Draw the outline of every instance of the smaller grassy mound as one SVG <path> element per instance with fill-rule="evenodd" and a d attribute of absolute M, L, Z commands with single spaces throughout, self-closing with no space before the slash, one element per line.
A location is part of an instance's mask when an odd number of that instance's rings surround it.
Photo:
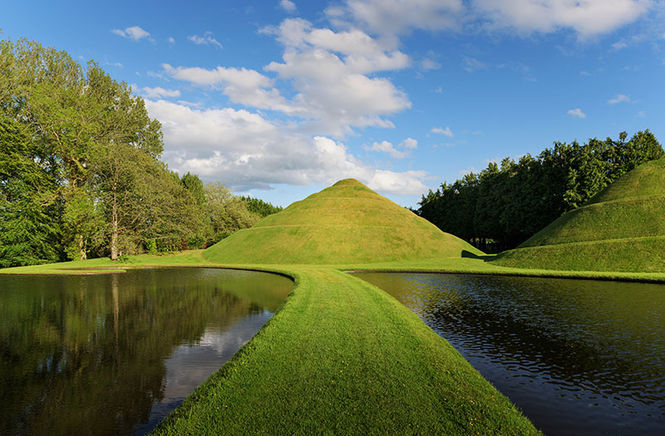
<path fill-rule="evenodd" d="M 509 401 L 495 389 L 455 350 L 401 303 L 369 283 L 334 270 L 301 270 L 296 274 L 297 286 L 283 307 L 255 337 L 177 409 L 155 430 L 156 434 L 186 435 L 226 434 L 537 434 L 536 429 Z"/>
<path fill-rule="evenodd" d="M 594 197 L 589 203 L 597 203 L 634 198 L 665 195 L 665 159 L 659 159 L 641 165 L 629 173 L 619 179 L 606 189 Z"/>
<path fill-rule="evenodd" d="M 265 218 L 249 229 L 241 230 L 206 250 L 205 256 L 212 261 L 226 263 L 280 264 L 330 264 L 365 263 L 441 257 L 460 257 L 464 250 L 477 255 L 481 252 L 457 237 L 440 231 L 437 227 L 406 209 L 381 196 L 354 179 L 346 179 L 303 200 L 294 203 L 283 211 Z"/>
<path fill-rule="evenodd" d="M 498 265 L 527 268 L 609 271 L 665 272 L 665 158 L 641 165 L 611 185 L 585 205 L 565 214 L 515 249 L 502 253 L 494 260 Z"/>

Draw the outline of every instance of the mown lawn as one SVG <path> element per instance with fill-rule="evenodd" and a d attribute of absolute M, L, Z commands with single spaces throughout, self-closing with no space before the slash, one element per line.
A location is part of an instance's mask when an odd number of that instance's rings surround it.
<path fill-rule="evenodd" d="M 156 429 L 156 434 L 279 433 L 296 433 L 307 434 L 329 432 L 347 434 L 392 433 L 463 434 L 538 434 L 532 424 L 524 417 L 449 345 L 399 302 L 373 286 L 356 278 L 331 269 L 299 269 L 293 271 L 298 285 L 281 311 L 220 371 L 214 375 Z"/>

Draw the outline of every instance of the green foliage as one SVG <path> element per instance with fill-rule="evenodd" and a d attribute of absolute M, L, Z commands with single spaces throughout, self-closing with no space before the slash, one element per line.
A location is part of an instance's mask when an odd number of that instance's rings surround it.
<path fill-rule="evenodd" d="M 665 158 L 643 164 L 625 175 L 595 196 L 585 205 L 564 214 L 516 248 L 500 254 L 494 262 L 499 265 L 528 268 L 576 270 L 609 271 L 663 272 L 665 263 L 665 168 Z"/>
<path fill-rule="evenodd" d="M 39 144 L 32 142 L 21 124 L 0 117 L 0 267 L 5 267 L 50 262 L 57 260 L 57 252 L 54 244 L 57 237 L 57 231 L 53 222 L 57 209 L 54 192 L 56 188 L 54 177 L 40 152 Z"/>
<path fill-rule="evenodd" d="M 259 217 L 249 211 L 247 203 L 240 197 L 233 195 L 227 187 L 220 183 L 212 183 L 205 185 L 206 210 L 209 220 L 211 232 L 209 242 L 213 244 L 225 238 L 241 229 L 249 228 L 257 222 Z"/>
<path fill-rule="evenodd" d="M 206 198 L 205 193 L 204 186 L 202 182 L 198 176 L 187 172 L 180 180 L 183 187 L 188 190 L 196 201 L 199 206 L 204 206 L 206 202 Z"/>
<path fill-rule="evenodd" d="M 243 201 L 247 203 L 247 207 L 250 212 L 255 214 L 263 218 L 269 215 L 277 213 L 283 210 L 283 207 L 279 206 L 275 206 L 270 203 L 260 199 L 252 197 L 246 196 L 240 197 Z"/>
<path fill-rule="evenodd" d="M 156 254 L 157 252 L 157 243 L 155 238 L 149 238 L 145 243 L 145 249 L 148 254 Z"/>
<path fill-rule="evenodd" d="M 93 61 L 84 69 L 66 53 L 26 40 L 16 42 L 0 40 L 0 117 L 2 121 L 2 153 L 0 171 L 3 175 L 0 227 L 5 230 L 2 236 L 3 266 L 55 260 L 62 256 L 72 259 L 109 255 L 113 258 L 142 251 L 146 241 L 155 240 L 157 251 L 169 251 L 187 248 L 190 241 L 200 247 L 208 236 L 203 185 L 196 175 L 187 174 L 181 179 L 159 160 L 163 147 L 161 124 L 149 118 L 143 99 L 132 95 L 130 85 L 114 80 Z"/>
<path fill-rule="evenodd" d="M 492 163 L 478 174 L 471 173 L 451 184 L 443 183 L 439 189 L 430 192 L 421 198 L 419 214 L 445 231 L 457 235 L 483 249 L 502 249 L 515 247 L 567 211 L 582 205 L 615 180 L 642 163 L 663 157 L 665 153 L 653 134 L 647 130 L 636 133 L 628 140 L 625 132 L 620 133 L 618 141 L 608 138 L 604 141 L 590 139 L 586 145 L 556 143 L 553 148 L 544 150 L 537 158 L 526 154 L 516 162 L 507 158 L 499 165 Z"/>
<path fill-rule="evenodd" d="M 442 232 L 429 222 L 374 192 L 356 180 L 347 179 L 291 205 L 281 212 L 265 217 L 250 229 L 237 232 L 205 251 L 205 256 L 213 261 L 235 263 L 271 263 L 334 264 L 445 257 L 460 257 L 465 251 L 477 254 L 481 252 L 459 238 Z"/>

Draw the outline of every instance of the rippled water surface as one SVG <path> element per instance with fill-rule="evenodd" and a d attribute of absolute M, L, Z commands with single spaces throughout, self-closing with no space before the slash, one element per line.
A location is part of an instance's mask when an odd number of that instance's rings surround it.
<path fill-rule="evenodd" d="M 293 285 L 292 280 L 266 273 L 213 269 L 152 269 L 88 276 L 0 276 L 0 434 L 74 435 L 117 435 L 146 433 L 254 335 L 281 304 Z"/>
<path fill-rule="evenodd" d="M 665 285 L 554 279 L 401 273 L 360 273 L 356 275 L 387 291 L 416 313 L 430 326 L 453 345 L 480 373 L 513 401 L 542 430 L 549 435 L 632 434 L 665 435 Z"/>

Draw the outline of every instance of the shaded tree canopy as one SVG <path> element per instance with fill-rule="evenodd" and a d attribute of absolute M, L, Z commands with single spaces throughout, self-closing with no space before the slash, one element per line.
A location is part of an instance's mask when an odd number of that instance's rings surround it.
<path fill-rule="evenodd" d="M 514 248 L 567 211 L 579 207 L 615 180 L 642 163 L 664 157 L 663 149 L 649 129 L 635 133 L 629 140 L 626 132 L 622 132 L 616 140 L 609 138 L 603 141 L 594 138 L 581 146 L 577 141 L 570 144 L 558 142 L 535 157 L 528 154 L 517 160 L 506 158 L 499 164 L 492 162 L 478 174 L 470 173 L 450 184 L 445 182 L 435 191 L 430 191 L 420 199 L 418 213 L 445 231 L 462 238 L 482 249 L 492 251 Z"/>

